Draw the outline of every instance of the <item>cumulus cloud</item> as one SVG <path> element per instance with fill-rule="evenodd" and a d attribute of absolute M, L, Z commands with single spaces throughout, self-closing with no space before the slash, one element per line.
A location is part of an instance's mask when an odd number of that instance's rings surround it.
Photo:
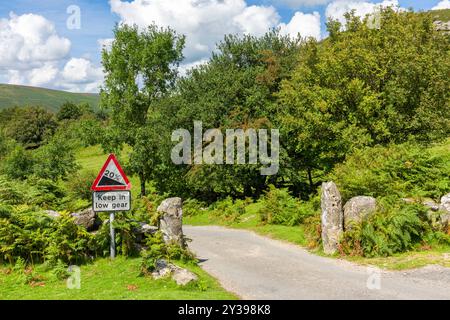
<path fill-rule="evenodd" d="M 142 28 L 154 22 L 162 26 L 169 26 L 178 32 L 187 36 L 187 40 L 185 52 L 186 64 L 195 64 L 208 58 L 210 54 L 215 48 L 217 43 L 223 39 L 224 34 L 250 34 L 258 36 L 262 35 L 272 28 L 281 27 L 286 34 L 296 35 L 320 37 L 320 17 L 317 23 L 317 14 L 306 14 L 298 13 L 289 24 L 281 23 L 281 17 L 273 6 L 256 5 L 248 6 L 245 0 L 181 0 L 177 1 L 155 0 L 134 0 L 130 2 L 118 0 L 110 0 L 111 11 L 115 13 L 121 18 L 121 23 L 136 24 Z"/>
<path fill-rule="evenodd" d="M 296 12 L 294 16 L 288 24 L 280 24 L 281 33 L 294 36 L 299 33 L 303 37 L 313 37 L 319 40 L 321 37 L 321 17 L 319 13 L 315 12 L 312 14 L 307 14 L 300 12 Z"/>
<path fill-rule="evenodd" d="M 91 61 L 83 58 L 71 58 L 66 64 L 63 69 L 60 73 L 59 84 L 61 87 L 72 91 L 89 92 L 98 91 L 99 87 L 103 80 L 103 72 L 101 67 L 97 67 L 93 65 Z"/>
<path fill-rule="evenodd" d="M 61 59 L 67 56 L 70 50 L 71 42 L 67 39 L 57 35 L 54 25 L 43 17 L 35 14 L 25 14 L 20 16 L 10 13 L 9 19 L 0 19 L 0 68 L 28 69 L 31 67 L 39 68 L 44 66 L 47 62 Z"/>
<path fill-rule="evenodd" d="M 450 0 L 443 0 L 441 1 L 435 6 L 430 10 L 434 10 L 449 9 L 450 9 Z"/>
<path fill-rule="evenodd" d="M 336 19 L 342 23 L 346 23 L 345 22 L 344 14 L 350 11 L 355 10 L 355 14 L 361 17 L 365 17 L 366 15 L 375 13 L 379 8 L 386 7 L 391 7 L 395 8 L 400 6 L 398 0 L 385 0 L 381 2 L 375 3 L 365 1 L 353 0 L 338 0 L 329 4 L 326 9 L 326 17 Z"/>
<path fill-rule="evenodd" d="M 98 92 L 98 87 L 103 78 L 102 69 L 96 67 L 88 60 L 84 58 L 70 58 L 71 41 L 66 38 L 59 36 L 53 23 L 42 16 L 34 14 L 17 15 L 10 12 L 9 18 L 0 19 L 0 79 L 10 84 L 38 86 L 81 92 Z"/>

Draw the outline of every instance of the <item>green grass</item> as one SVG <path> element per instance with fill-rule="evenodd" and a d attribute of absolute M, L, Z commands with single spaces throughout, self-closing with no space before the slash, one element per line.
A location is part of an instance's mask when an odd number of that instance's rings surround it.
<path fill-rule="evenodd" d="M 58 111 L 60 106 L 64 103 L 68 101 L 75 103 L 89 103 L 94 109 L 98 109 L 99 101 L 99 96 L 94 94 L 88 94 L 72 93 L 33 87 L 0 84 L 0 110 L 5 108 L 17 106 L 40 106 L 54 112 Z"/>
<path fill-rule="evenodd" d="M 199 280 L 184 287 L 179 286 L 171 279 L 154 280 L 150 277 L 139 276 L 139 270 L 140 258 L 128 259 L 118 257 L 113 261 L 106 259 L 97 260 L 94 264 L 86 265 L 81 267 L 81 290 L 68 289 L 65 281 L 59 280 L 50 272 L 45 270 L 42 265 L 38 266 L 33 270 L 41 277 L 37 286 L 25 283 L 18 272 L 13 272 L 6 266 L 0 267 L 0 300 L 101 300 L 105 299 L 114 300 L 218 300 L 238 299 L 237 297 L 221 288 L 217 281 L 198 267 L 189 264 L 188 268 L 199 276 Z"/>

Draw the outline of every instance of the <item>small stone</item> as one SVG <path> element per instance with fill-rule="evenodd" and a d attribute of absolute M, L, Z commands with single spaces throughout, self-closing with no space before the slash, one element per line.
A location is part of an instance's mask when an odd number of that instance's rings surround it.
<path fill-rule="evenodd" d="M 172 277 L 176 282 L 179 285 L 184 286 L 190 283 L 191 282 L 197 281 L 198 279 L 197 275 L 196 275 L 190 271 L 182 268 L 176 268 L 178 269 L 174 271 Z"/>

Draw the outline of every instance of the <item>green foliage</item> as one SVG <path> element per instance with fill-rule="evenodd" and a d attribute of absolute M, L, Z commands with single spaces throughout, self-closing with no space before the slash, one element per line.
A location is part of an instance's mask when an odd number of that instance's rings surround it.
<path fill-rule="evenodd" d="M 75 157 L 75 149 L 73 143 L 65 139 L 60 135 L 55 135 L 49 142 L 49 143 L 38 149 L 35 154 L 36 162 L 34 168 L 34 174 L 40 178 L 56 180 L 60 178 L 65 180 L 75 173 L 78 168 Z"/>
<path fill-rule="evenodd" d="M 151 225 L 157 225 L 159 221 L 159 217 L 160 213 L 157 212 L 157 208 L 160 203 L 164 200 L 164 196 L 161 196 L 157 194 L 149 194 L 149 195 L 136 199 L 132 204 L 132 209 L 131 214 L 135 220 L 136 219 L 141 222 L 148 223 Z"/>
<path fill-rule="evenodd" d="M 7 177 L 3 176 L 0 176 L 0 204 L 8 204 L 13 205 L 22 203 L 25 201 L 25 197 L 21 190 L 23 190 L 19 182 L 13 181 Z"/>
<path fill-rule="evenodd" d="M 52 274 L 59 280 L 64 280 L 68 278 L 69 276 L 68 268 L 67 264 L 62 261 L 59 258 L 55 265 L 52 269 Z"/>
<path fill-rule="evenodd" d="M 154 161 L 158 164 L 153 176 L 158 190 L 172 194 L 198 198 L 209 203 L 230 196 L 234 198 L 257 197 L 265 190 L 270 182 L 275 183 L 260 174 L 261 165 L 218 166 L 174 165 L 170 160 L 170 151 L 174 144 L 170 140 L 172 131 L 181 128 L 193 132 L 193 120 L 202 121 L 205 130 L 210 128 L 229 129 L 267 129 L 276 128 L 273 122 L 277 111 L 274 107 L 276 93 L 282 80 L 287 78 L 291 69 L 295 66 L 300 41 L 285 37 L 275 30 L 261 37 L 247 36 L 227 36 L 218 46 L 210 61 L 192 70 L 177 83 L 176 93 L 163 101 L 160 118 L 166 128 L 158 132 L 164 133 L 157 146 L 159 151 L 154 154 L 163 158 Z"/>
<path fill-rule="evenodd" d="M 105 82 L 101 92 L 101 105 L 111 111 L 114 130 L 109 132 L 117 138 L 112 140 L 105 139 L 107 144 L 111 145 L 111 141 L 116 142 L 111 147 L 119 148 L 125 140 L 133 149 L 132 155 L 131 170 L 138 175 L 141 181 L 141 196 L 145 195 L 145 182 L 149 180 L 152 167 L 153 152 L 148 152 L 148 148 L 158 143 L 159 134 L 153 130 L 144 129 L 148 123 L 149 109 L 159 100 L 166 95 L 173 86 L 177 76 L 177 68 L 182 59 L 182 51 L 184 47 L 185 40 L 184 36 L 178 36 L 172 29 L 160 29 L 153 24 L 141 32 L 137 26 L 120 25 L 116 27 L 114 31 L 115 38 L 110 50 L 102 50 L 102 61 L 105 73 Z"/>
<path fill-rule="evenodd" d="M 320 43 L 310 39 L 300 50 L 299 61 L 289 80 L 283 82 L 279 95 L 278 123 L 281 130 L 282 140 L 286 141 L 287 165 L 300 169 L 321 170 L 328 172 L 348 154 L 363 147 L 405 142 L 409 140 L 424 141 L 435 141 L 446 137 L 450 134 L 449 89 L 450 62 L 448 55 L 450 44 L 449 37 L 435 30 L 430 14 L 419 15 L 411 12 L 397 12 L 387 7 L 380 12 L 380 28 L 372 28 L 368 17 L 363 20 L 351 14 L 346 15 L 345 32 L 338 21 L 329 22 L 330 37 Z"/>
<path fill-rule="evenodd" d="M 72 197 L 76 199 L 81 199 L 85 200 L 90 201 L 92 200 L 92 196 L 91 187 L 97 175 L 96 171 L 81 171 L 83 172 L 78 172 L 74 175 L 67 181 L 67 188 Z"/>
<path fill-rule="evenodd" d="M 150 273 L 155 270 L 157 260 L 164 259 L 169 262 L 172 261 L 180 261 L 184 263 L 191 263 L 197 261 L 194 255 L 187 249 L 182 248 L 176 244 L 165 244 L 162 233 L 158 232 L 152 236 L 147 239 L 147 249 L 142 251 L 141 252 L 141 275 L 146 275 Z"/>
<path fill-rule="evenodd" d="M 65 102 L 61 107 L 56 116 L 58 121 L 69 120 L 78 120 L 83 114 L 83 106 L 81 105 L 76 105 L 75 103 L 69 102 Z"/>
<path fill-rule="evenodd" d="M 205 211 L 208 206 L 205 202 L 200 201 L 196 199 L 188 199 L 184 201 L 183 202 L 183 216 L 190 217 L 198 215 Z"/>
<path fill-rule="evenodd" d="M 95 242 L 94 236 L 90 235 L 85 229 L 74 224 L 71 217 L 63 213 L 61 218 L 53 219 L 30 206 L 23 205 L 11 208 L 8 218 L 0 218 L 0 259 L 12 263 L 20 258 L 30 263 L 42 262 L 46 261 L 49 265 L 54 266 L 60 260 L 66 263 L 81 263 L 89 260 L 96 254 L 97 248 Z"/>
<path fill-rule="evenodd" d="M 33 149 L 38 147 L 43 143 L 46 138 L 51 137 L 57 128 L 57 124 L 52 113 L 40 107 L 29 107 L 25 108 L 15 108 L 3 111 L 4 116 L 2 121 L 5 125 L 5 131 L 8 137 L 12 138 L 23 145 L 26 149 Z"/>
<path fill-rule="evenodd" d="M 16 145 L 14 149 L 4 158 L 2 162 L 1 171 L 11 179 L 24 179 L 30 176 L 33 172 L 33 168 L 35 161 L 33 154 L 29 151 L 25 150 L 25 148 L 20 145 Z"/>
<path fill-rule="evenodd" d="M 390 256 L 396 253 L 404 252 L 413 248 L 417 245 L 421 243 L 427 233 L 431 231 L 426 221 L 426 217 L 427 209 L 419 205 L 408 205 L 391 198 L 381 199 L 378 211 L 360 224 L 354 225 L 352 229 L 345 232 L 340 245 L 340 250 L 342 254 L 349 255 L 360 255 L 366 257 Z"/>
<path fill-rule="evenodd" d="M 126 212 L 116 215 L 113 225 L 115 229 L 116 235 L 115 242 L 116 240 L 116 247 L 117 253 L 126 256 L 134 256 L 139 253 L 135 245 L 136 241 L 135 233 L 133 230 L 139 227 L 139 223 L 134 220 L 129 212 Z"/>
<path fill-rule="evenodd" d="M 211 206 L 209 210 L 210 210 L 211 214 L 217 217 L 221 217 L 225 222 L 232 223 L 239 222 L 241 216 L 245 214 L 245 210 L 248 205 L 253 202 L 249 198 L 245 200 L 238 199 L 234 200 L 230 197 L 225 198 L 216 202 Z"/>
<path fill-rule="evenodd" d="M 299 224 L 304 221 L 305 218 L 314 214 L 316 210 L 315 210 L 313 202 L 303 203 L 290 195 L 289 191 L 286 189 L 278 189 L 271 184 L 270 188 L 259 201 L 261 206 L 258 212 L 261 222 L 269 224 L 292 226 Z"/>
<path fill-rule="evenodd" d="M 378 197 L 389 195 L 396 195 L 400 197 L 428 197 L 438 200 L 450 190 L 450 154 L 446 146 L 442 151 L 438 148 L 427 148 L 409 143 L 408 144 L 369 148 L 362 149 L 349 156 L 344 163 L 337 166 L 329 178 L 336 182 L 344 199 L 349 199 L 354 196 L 362 195 Z"/>

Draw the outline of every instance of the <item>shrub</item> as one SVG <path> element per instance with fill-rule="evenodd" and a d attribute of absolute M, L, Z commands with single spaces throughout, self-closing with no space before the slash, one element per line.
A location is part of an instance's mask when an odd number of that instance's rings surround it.
<path fill-rule="evenodd" d="M 80 199 L 90 201 L 92 200 L 92 196 L 91 187 L 96 177 L 96 173 L 93 171 L 87 171 L 85 172 L 78 173 L 72 176 L 70 180 L 68 180 L 67 184 L 67 188 L 71 197 L 74 199 Z"/>
<path fill-rule="evenodd" d="M 201 214 L 204 209 L 207 208 L 207 204 L 204 202 L 194 199 L 188 199 L 183 202 L 183 215 L 187 217 L 190 217 L 195 216 Z"/>
<path fill-rule="evenodd" d="M 13 108 L 8 111 L 8 118 L 6 122 L 6 133 L 7 135 L 23 145 L 26 149 L 33 149 L 39 147 L 45 139 L 52 136 L 57 128 L 57 124 L 52 113 L 40 107 L 28 107 L 26 108 Z"/>
<path fill-rule="evenodd" d="M 147 238 L 147 247 L 148 249 L 141 251 L 141 275 L 146 275 L 150 273 L 155 270 L 157 260 L 164 259 L 168 261 L 181 261 L 187 263 L 196 262 L 195 256 L 187 249 L 181 247 L 177 244 L 166 244 L 163 239 L 163 236 L 161 232 L 158 232 L 153 235 Z"/>
<path fill-rule="evenodd" d="M 212 214 L 218 217 L 222 218 L 227 222 L 231 223 L 238 222 L 240 218 L 245 212 L 246 207 L 249 203 L 250 200 L 242 200 L 240 199 L 234 200 L 230 197 L 218 201 L 213 204 L 210 209 Z"/>
<path fill-rule="evenodd" d="M 447 148 L 441 151 L 436 148 L 425 148 L 418 145 L 408 144 L 369 148 L 358 151 L 348 157 L 344 163 L 337 166 L 329 178 L 336 182 L 344 199 L 348 199 L 355 196 L 362 195 L 377 197 L 383 197 L 389 195 L 395 195 L 399 197 L 408 197 L 417 196 L 438 199 L 450 189 L 450 154 Z"/>
<path fill-rule="evenodd" d="M 23 203 L 25 200 L 24 194 L 21 189 L 22 189 L 19 183 L 15 181 L 11 181 L 11 180 L 4 176 L 0 176 L 0 203 L 7 204 L 11 204 L 11 205 Z"/>
<path fill-rule="evenodd" d="M 35 175 L 41 178 L 56 180 L 60 178 L 66 179 L 72 176 L 78 168 L 75 157 L 74 146 L 71 142 L 66 140 L 60 135 L 56 135 L 49 143 L 38 149 L 35 154 L 36 162 L 33 170 Z"/>
<path fill-rule="evenodd" d="M 302 223 L 304 219 L 314 214 L 316 210 L 314 207 L 316 203 L 312 201 L 304 203 L 292 197 L 287 189 L 277 189 L 272 185 L 269 190 L 265 194 L 259 201 L 261 207 L 258 212 L 261 220 L 263 223 L 280 225 L 293 226 Z"/>
<path fill-rule="evenodd" d="M 35 163 L 32 152 L 27 151 L 23 146 L 18 145 L 4 158 L 2 168 L 3 173 L 12 179 L 24 179 L 29 176 L 33 174 L 33 167 Z"/>
<path fill-rule="evenodd" d="M 421 243 L 427 233 L 431 231 L 428 224 L 424 222 L 426 218 L 427 209 L 420 205 L 411 205 L 403 203 L 390 198 L 381 199 L 376 213 L 361 223 L 353 226 L 351 230 L 344 233 L 340 246 L 341 253 L 345 255 L 360 255 L 366 257 L 388 256 L 412 249 L 416 245 Z"/>
<path fill-rule="evenodd" d="M 25 203 L 27 204 L 40 206 L 40 207 L 53 209 L 58 207 L 60 203 L 66 195 L 65 191 L 58 182 L 48 179 L 43 179 L 36 177 L 31 177 L 26 183 L 27 190 Z"/>
<path fill-rule="evenodd" d="M 57 219 L 53 219 L 32 207 L 25 205 L 13 207 L 9 214 L 9 218 L 0 218 L 0 260 L 7 261 L 12 264 L 19 259 L 22 259 L 28 263 L 42 262 L 46 262 L 51 266 L 55 266 L 59 259 L 65 263 L 81 263 L 91 259 L 97 253 L 98 249 L 94 236 L 90 234 L 82 227 L 75 225 L 72 217 L 63 213 L 61 217 Z"/>

